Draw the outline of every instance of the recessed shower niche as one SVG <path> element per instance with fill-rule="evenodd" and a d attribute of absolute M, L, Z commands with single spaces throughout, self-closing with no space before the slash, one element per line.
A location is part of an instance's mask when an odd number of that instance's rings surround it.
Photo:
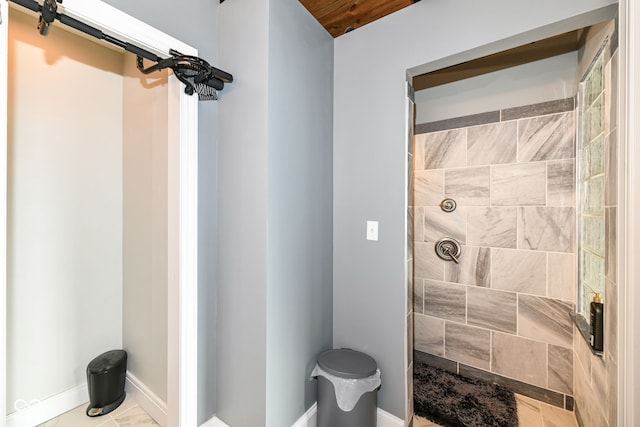
<path fill-rule="evenodd" d="M 7 215 L 6 306 L 6 425 L 36 425 L 88 401 L 86 366 L 94 357 L 108 350 L 123 348 L 128 352 L 127 392 L 162 425 L 178 425 L 178 367 L 179 293 L 185 279 L 195 277 L 195 262 L 182 270 L 178 242 L 185 243 L 177 225 L 186 218 L 196 224 L 192 199 L 178 203 L 184 180 L 178 161 L 185 152 L 186 135 L 183 128 L 185 117 L 194 117 L 196 99 L 183 101 L 182 86 L 166 71 L 143 75 L 136 67 L 136 56 L 54 23 L 45 38 L 37 33 L 38 15 L 13 6 L 8 16 L 3 5 L 5 25 L 8 20 Z M 194 227 L 183 227 L 184 233 L 195 241 Z"/>

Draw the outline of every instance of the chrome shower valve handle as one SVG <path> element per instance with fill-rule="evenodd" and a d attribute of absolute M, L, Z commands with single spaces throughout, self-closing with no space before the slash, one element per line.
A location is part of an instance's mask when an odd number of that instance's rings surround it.
<path fill-rule="evenodd" d="M 452 261 L 459 265 L 459 257 L 461 253 L 461 248 L 460 244 L 456 240 L 452 238 L 447 237 L 439 240 L 435 245 L 435 251 L 438 256 L 442 259 L 446 261 Z"/>

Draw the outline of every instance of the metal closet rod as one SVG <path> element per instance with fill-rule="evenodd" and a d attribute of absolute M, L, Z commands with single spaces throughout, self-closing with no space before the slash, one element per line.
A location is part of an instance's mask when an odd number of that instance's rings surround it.
<path fill-rule="evenodd" d="M 233 78 L 231 74 L 213 67 L 206 61 L 198 57 L 181 54 L 174 50 L 170 50 L 171 57 L 164 59 L 144 49 L 106 34 L 100 30 L 66 15 L 57 12 L 57 4 L 63 0 L 45 0 L 41 6 L 36 0 L 8 0 L 40 14 L 38 25 L 38 29 L 41 35 L 46 36 L 51 23 L 56 19 L 68 26 L 100 40 L 104 40 L 129 52 L 137 55 L 137 67 L 142 73 L 147 74 L 167 68 L 171 68 L 176 76 L 185 86 L 185 92 L 189 95 L 197 93 L 200 100 L 217 100 L 217 90 L 223 89 L 225 83 L 233 82 Z M 144 67 L 143 58 L 156 62 L 156 64 L 146 69 Z"/>
<path fill-rule="evenodd" d="M 114 37 L 107 35 L 100 30 L 68 16 L 63 14 L 58 13 L 55 7 L 51 8 L 44 7 L 34 0 L 8 0 L 10 1 L 31 10 L 42 14 L 40 20 L 38 29 L 42 35 L 46 35 L 50 23 L 55 19 L 66 25 L 96 38 L 100 40 L 104 40 L 121 48 L 127 51 L 152 61 L 158 62 L 163 59 L 144 49 L 130 43 L 122 41 Z"/>

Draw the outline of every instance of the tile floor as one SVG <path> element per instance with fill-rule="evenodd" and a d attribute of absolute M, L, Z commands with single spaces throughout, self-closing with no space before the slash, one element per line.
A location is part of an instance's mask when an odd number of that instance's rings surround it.
<path fill-rule="evenodd" d="M 155 422 L 137 403 L 134 399 L 127 397 L 125 400 L 117 409 L 110 413 L 102 416 L 93 418 L 87 417 L 85 413 L 88 403 L 74 409 L 40 425 L 37 427 L 148 427 L 159 426 Z"/>
<path fill-rule="evenodd" d="M 521 395 L 516 394 L 516 398 L 518 411 L 519 427 L 578 427 L 574 413 L 538 401 Z M 416 416 L 414 419 L 413 427 L 441 427 L 427 420 Z"/>

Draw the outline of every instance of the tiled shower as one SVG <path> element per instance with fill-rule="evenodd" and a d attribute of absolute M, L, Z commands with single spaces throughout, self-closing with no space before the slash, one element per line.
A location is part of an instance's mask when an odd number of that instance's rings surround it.
<path fill-rule="evenodd" d="M 457 363 L 457 371 L 470 370 L 510 378 L 526 395 L 545 396 L 558 406 L 572 408 L 573 382 L 573 327 L 568 313 L 573 310 L 575 273 L 575 122 L 573 98 L 419 125 L 415 140 L 414 221 L 414 306 L 415 350 Z M 435 241 L 450 236 L 461 244 L 460 264 L 438 258 L 434 250 Z M 458 206 L 454 212 L 444 212 L 439 205 L 445 197 L 455 200 Z"/>
<path fill-rule="evenodd" d="M 578 72 L 583 79 L 578 96 L 419 124 L 414 139 L 410 217 L 413 233 L 413 358 L 467 376 L 505 385 L 513 391 L 575 412 L 581 427 L 616 426 L 617 326 L 617 178 L 618 172 L 616 23 L 611 21 L 586 29 L 578 56 Z M 605 293 L 605 352 L 593 353 L 568 313 L 584 311 L 592 297 L 585 291 L 578 292 L 578 283 L 585 283 Z M 433 245 L 443 237 L 453 238 L 461 244 L 459 264 L 438 258 Z M 458 203 L 454 212 L 445 212 L 440 205 L 448 197 Z"/>

